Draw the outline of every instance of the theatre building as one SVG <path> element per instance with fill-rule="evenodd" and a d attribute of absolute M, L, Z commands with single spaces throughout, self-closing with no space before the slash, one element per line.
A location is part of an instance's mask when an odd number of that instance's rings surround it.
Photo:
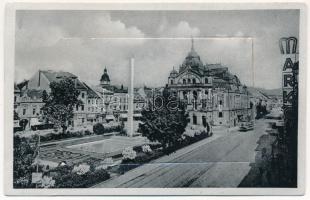
<path fill-rule="evenodd" d="M 194 42 L 192 38 L 191 49 L 182 64 L 180 65 L 178 70 L 173 69 L 168 78 L 168 87 L 179 99 L 187 105 L 186 107 L 190 118 L 190 124 L 197 125 L 202 125 L 204 121 L 213 125 L 222 125 L 230 127 L 237 126 L 239 122 L 249 118 L 251 111 L 250 94 L 245 85 L 242 85 L 238 77 L 230 73 L 227 67 L 223 66 L 220 64 L 203 64 L 203 63 L 194 48 Z"/>

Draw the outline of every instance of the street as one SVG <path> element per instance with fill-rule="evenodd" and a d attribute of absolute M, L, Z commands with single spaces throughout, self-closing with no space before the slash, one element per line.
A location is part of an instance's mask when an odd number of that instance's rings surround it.
<path fill-rule="evenodd" d="M 187 147 L 183 148 L 172 154 L 163 157 L 130 171 L 125 174 L 94 186 L 95 187 L 118 187 L 125 188 L 130 187 L 134 188 L 145 187 L 195 187 L 237 187 L 250 170 L 250 163 L 255 161 L 255 149 L 257 146 L 257 142 L 262 135 L 266 134 L 267 120 L 258 120 L 255 124 L 255 130 L 244 132 L 239 132 L 237 128 L 225 129 L 220 129 L 214 130 L 214 135 Z"/>

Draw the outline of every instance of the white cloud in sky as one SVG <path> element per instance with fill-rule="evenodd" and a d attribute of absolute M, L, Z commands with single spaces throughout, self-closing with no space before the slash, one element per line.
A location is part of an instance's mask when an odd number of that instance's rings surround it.
<path fill-rule="evenodd" d="M 191 37 L 191 36 L 195 37 L 200 35 L 200 31 L 199 28 L 195 27 L 191 27 L 189 23 L 185 21 L 180 21 L 177 25 L 173 26 L 171 26 L 167 23 L 166 19 L 159 27 L 158 32 L 160 36 L 165 37 Z"/>
<path fill-rule="evenodd" d="M 39 69 L 44 70 L 48 69 L 68 71 L 78 75 L 80 79 L 92 84 L 98 84 L 105 65 L 114 84 L 127 84 L 129 79 L 129 58 L 135 55 L 135 81 L 136 85 L 162 86 L 167 83 L 167 78 L 173 66 L 177 69 L 184 59 L 190 49 L 190 36 L 195 37 L 195 48 L 204 63 L 221 63 L 227 66 L 232 73 L 238 75 L 241 81 L 248 85 L 252 85 L 253 79 L 253 71 L 255 71 L 254 81 L 256 86 L 268 88 L 281 87 L 281 59 L 277 43 L 278 38 L 298 33 L 298 24 L 294 23 L 287 24 L 286 18 L 292 20 L 296 12 L 285 12 L 278 15 L 275 11 L 268 13 L 264 11 L 256 13 L 252 12 L 228 13 L 209 13 L 198 14 L 194 12 L 184 14 L 170 11 L 163 15 L 153 12 L 120 12 L 112 14 L 114 12 L 98 11 L 17 11 L 15 70 L 15 77 L 16 81 L 28 79 Z M 242 37 L 254 37 L 254 59 L 252 62 L 252 39 L 242 39 Z M 222 39 L 207 39 L 214 36 Z M 172 38 L 170 39 L 157 39 L 159 38 Z M 251 69 L 254 64 L 255 70 Z"/>

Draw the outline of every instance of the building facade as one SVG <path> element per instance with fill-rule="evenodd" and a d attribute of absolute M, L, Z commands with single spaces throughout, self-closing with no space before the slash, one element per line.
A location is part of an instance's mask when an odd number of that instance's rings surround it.
<path fill-rule="evenodd" d="M 127 120 L 128 114 L 129 103 L 129 99 L 128 88 L 127 88 L 122 85 L 119 87 L 111 84 L 111 80 L 107 70 L 107 68 L 105 68 L 103 73 L 100 79 L 100 84 L 99 86 L 95 86 L 94 89 L 97 93 L 99 93 L 102 98 L 107 120 Z M 136 113 L 140 113 L 145 106 L 146 102 L 144 97 L 139 94 L 138 89 L 134 89 L 134 112 Z"/>
<path fill-rule="evenodd" d="M 68 126 L 81 126 L 93 123 L 102 121 L 103 106 L 103 102 L 100 96 L 90 87 L 85 83 L 79 80 L 78 77 L 71 73 L 67 72 L 48 70 L 44 71 L 40 70 L 32 76 L 29 80 L 19 84 L 20 88 L 16 88 L 16 92 L 14 94 L 14 102 L 16 99 L 16 110 L 20 118 L 21 119 L 25 119 L 34 121 L 32 122 L 40 121 L 40 118 L 42 118 L 42 114 L 41 109 L 44 104 L 42 101 L 42 92 L 45 91 L 48 93 L 52 92 L 49 86 L 51 82 L 57 82 L 66 78 L 72 79 L 75 85 L 75 87 L 80 93 L 78 98 L 83 104 L 74 108 L 74 115 L 73 120 L 69 122 Z M 35 124 L 30 122 L 29 125 L 30 126 Z"/>
<path fill-rule="evenodd" d="M 174 67 L 168 78 L 168 89 L 177 96 L 179 100 L 185 103 L 190 119 L 190 123 L 194 125 L 201 125 L 206 122 L 213 125 L 236 126 L 250 115 L 250 94 L 245 85 L 242 85 L 239 79 L 236 75 L 232 75 L 228 70 L 228 68 L 223 66 L 220 64 L 203 64 L 198 54 L 194 48 L 194 42 L 192 38 L 192 43 L 191 50 L 185 58 L 178 71 Z"/>

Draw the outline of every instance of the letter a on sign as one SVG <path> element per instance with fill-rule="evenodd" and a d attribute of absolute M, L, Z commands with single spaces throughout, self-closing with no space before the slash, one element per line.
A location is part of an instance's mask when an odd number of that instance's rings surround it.
<path fill-rule="evenodd" d="M 289 68 L 293 69 L 293 63 L 291 59 L 292 58 L 286 58 L 285 65 L 284 63 L 283 71 L 287 71 L 285 70 Z"/>

